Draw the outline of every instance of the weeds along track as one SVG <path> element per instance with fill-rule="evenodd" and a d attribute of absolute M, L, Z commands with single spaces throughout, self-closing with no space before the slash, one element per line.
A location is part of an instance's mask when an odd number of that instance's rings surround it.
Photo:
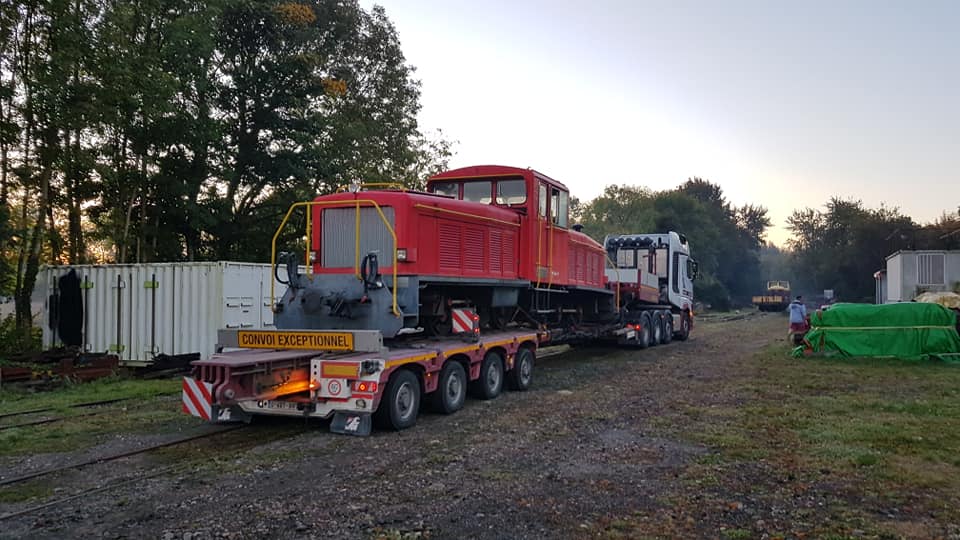
<path fill-rule="evenodd" d="M 98 401 L 80 403 L 61 407 L 49 407 L 26 410 L 4 413 L 0 414 L 0 419 L 43 413 L 66 408 L 68 409 L 92 407 L 136 399 L 140 398 L 131 397 L 127 398 L 117 398 Z"/>
<path fill-rule="evenodd" d="M 117 412 L 117 408 L 104 406 L 136 400 L 142 400 L 142 397 L 129 397 L 82 403 L 61 407 L 48 407 L 0 414 L 0 421 L 7 419 L 19 420 L 23 417 L 39 415 L 53 411 L 92 408 L 96 408 L 96 410 L 84 413 L 42 418 L 9 424 L 0 425 L 0 431 L 16 428 L 21 428 L 54 423 L 62 421 L 113 413 Z M 156 394 L 149 398 L 162 398 L 178 395 L 171 393 L 165 394 Z"/>

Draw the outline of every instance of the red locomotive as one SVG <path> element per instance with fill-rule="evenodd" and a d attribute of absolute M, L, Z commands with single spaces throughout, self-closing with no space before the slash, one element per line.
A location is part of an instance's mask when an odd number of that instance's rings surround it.
<path fill-rule="evenodd" d="M 287 261 L 291 285 L 276 307 L 276 321 L 279 328 L 380 330 L 386 338 L 423 329 L 432 334 L 448 334 L 453 307 L 471 307 L 478 312 L 482 325 L 497 329 L 516 319 L 537 323 L 554 324 L 609 320 L 616 315 L 614 292 L 605 284 L 605 248 L 570 225 L 568 191 L 563 184 L 531 169 L 497 166 L 473 166 L 445 172 L 429 179 L 425 192 L 396 189 L 369 191 L 357 189 L 316 198 L 310 205 L 311 274 L 296 275 L 296 260 Z"/>

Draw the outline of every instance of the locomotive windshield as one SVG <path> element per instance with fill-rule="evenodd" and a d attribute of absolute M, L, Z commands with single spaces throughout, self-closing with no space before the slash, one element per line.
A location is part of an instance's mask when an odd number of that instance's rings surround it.
<path fill-rule="evenodd" d="M 476 202 L 484 204 L 490 204 L 494 202 L 498 205 L 509 206 L 523 205 L 527 202 L 526 183 L 524 179 L 508 179 L 494 180 L 468 179 L 460 182 L 432 182 L 428 189 L 432 193 L 472 202 Z"/>
<path fill-rule="evenodd" d="M 453 182 L 436 182 L 431 185 L 430 192 L 440 195 L 449 196 L 455 198 L 459 198 L 459 183 Z"/>
<path fill-rule="evenodd" d="M 463 200 L 488 204 L 492 201 L 492 182 L 483 180 L 485 181 L 470 181 L 464 182 L 463 189 Z"/>
<path fill-rule="evenodd" d="M 526 201 L 526 184 L 524 180 L 519 179 L 517 180 L 499 180 L 497 183 L 497 195 L 496 200 L 497 204 L 508 205 L 524 204 Z"/>

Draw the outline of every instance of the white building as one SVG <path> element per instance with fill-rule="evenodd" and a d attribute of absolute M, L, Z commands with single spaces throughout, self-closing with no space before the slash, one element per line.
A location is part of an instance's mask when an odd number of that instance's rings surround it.
<path fill-rule="evenodd" d="M 909 302 L 921 293 L 931 291 L 948 291 L 960 289 L 960 251 L 925 250 L 921 251 L 898 251 L 886 257 L 886 268 L 875 273 L 874 277 L 877 283 L 876 296 L 876 303 Z"/>

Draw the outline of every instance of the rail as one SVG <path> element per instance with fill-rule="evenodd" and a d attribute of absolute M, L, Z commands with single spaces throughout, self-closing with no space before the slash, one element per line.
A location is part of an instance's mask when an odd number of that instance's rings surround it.
<path fill-rule="evenodd" d="M 393 242 L 392 257 L 392 282 L 391 293 L 393 314 L 398 317 L 402 316 L 397 303 L 397 236 L 394 228 L 377 202 L 371 199 L 356 199 L 344 201 L 307 201 L 294 203 L 289 208 L 273 236 L 271 246 L 271 268 L 276 268 L 277 242 L 279 237 L 296 209 L 305 207 L 307 215 L 305 231 L 306 247 L 306 260 L 309 274 L 311 266 L 310 255 L 312 247 L 312 207 L 346 207 L 355 206 L 355 259 L 354 274 L 359 279 L 364 279 L 360 274 L 360 208 L 365 207 L 373 207 L 389 233 Z M 270 305 L 274 306 L 276 301 L 275 292 L 275 280 L 271 279 L 270 284 Z"/>

